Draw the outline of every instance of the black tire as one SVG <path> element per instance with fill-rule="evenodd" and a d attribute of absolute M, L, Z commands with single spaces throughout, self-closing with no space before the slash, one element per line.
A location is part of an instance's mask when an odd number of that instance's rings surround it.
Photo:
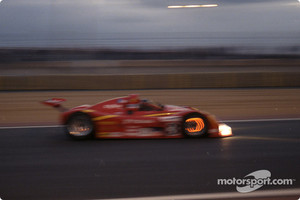
<path fill-rule="evenodd" d="M 193 114 L 189 114 L 184 117 L 182 123 L 182 130 L 185 137 L 193 138 L 202 137 L 207 135 L 207 121 L 205 117 L 199 113 L 191 113 Z"/>
<path fill-rule="evenodd" d="M 67 121 L 66 126 L 66 131 L 68 135 L 74 139 L 86 139 L 93 138 L 94 136 L 94 132 L 95 130 L 94 125 L 92 121 L 90 116 L 84 113 L 79 112 L 71 115 Z"/>

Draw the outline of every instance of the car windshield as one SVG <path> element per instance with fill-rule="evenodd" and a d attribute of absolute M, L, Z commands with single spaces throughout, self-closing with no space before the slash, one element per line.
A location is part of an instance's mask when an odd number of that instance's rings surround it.
<path fill-rule="evenodd" d="M 152 111 L 157 110 L 155 111 L 163 110 L 163 107 L 165 107 L 161 104 L 157 102 L 151 101 L 153 100 L 147 100 L 145 99 L 141 101 L 140 108 L 139 110 L 142 111 Z"/>

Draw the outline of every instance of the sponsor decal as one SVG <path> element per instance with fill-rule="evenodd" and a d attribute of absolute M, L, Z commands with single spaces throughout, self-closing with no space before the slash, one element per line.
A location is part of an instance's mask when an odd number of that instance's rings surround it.
<path fill-rule="evenodd" d="M 158 136 L 159 134 L 160 133 L 156 131 L 152 128 L 130 128 L 126 129 L 126 136 L 134 136 L 145 137 Z"/>
<path fill-rule="evenodd" d="M 185 111 L 190 109 L 184 107 L 171 105 L 169 105 L 167 106 L 168 110 L 172 112 L 173 111 Z"/>
<path fill-rule="evenodd" d="M 236 190 L 241 193 L 248 193 L 257 190 L 265 185 L 272 185 L 276 186 L 283 185 L 293 185 L 293 183 L 297 180 L 293 179 L 271 179 L 271 172 L 268 170 L 258 170 L 247 175 L 242 178 L 235 178 L 235 177 L 228 179 L 218 179 L 217 182 L 218 185 L 234 185 L 236 186 Z"/>
<path fill-rule="evenodd" d="M 118 98 L 117 103 L 123 104 L 129 102 L 127 100 L 123 99 L 119 99 Z"/>
<path fill-rule="evenodd" d="M 108 109 L 118 109 L 122 108 L 122 105 L 116 104 L 107 104 L 109 105 L 104 105 L 103 108 Z"/>
<path fill-rule="evenodd" d="M 140 119 L 125 119 L 124 121 L 123 119 L 123 124 L 148 124 L 156 122 L 154 120 Z"/>
<path fill-rule="evenodd" d="M 98 121 L 107 119 L 117 117 L 117 115 L 106 115 L 102 116 L 96 117 L 91 120 L 95 121 Z"/>
<path fill-rule="evenodd" d="M 183 119 L 179 116 L 168 116 L 164 117 L 160 117 L 159 118 L 158 117 L 159 121 L 164 122 L 177 122 L 182 120 Z"/>

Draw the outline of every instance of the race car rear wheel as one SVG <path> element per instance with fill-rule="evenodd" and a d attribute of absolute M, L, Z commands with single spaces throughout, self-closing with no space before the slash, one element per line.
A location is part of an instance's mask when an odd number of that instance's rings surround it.
<path fill-rule="evenodd" d="M 75 139 L 85 139 L 92 138 L 94 134 L 94 126 L 90 116 L 84 113 L 79 112 L 70 116 L 70 117 L 67 121 L 66 126 L 66 130 L 68 135 Z"/>
<path fill-rule="evenodd" d="M 182 129 L 183 127 L 183 132 L 186 137 L 201 137 L 206 135 L 207 133 L 207 121 L 205 117 L 198 113 L 192 113 L 194 114 L 190 114 L 184 117 L 183 122 Z"/>

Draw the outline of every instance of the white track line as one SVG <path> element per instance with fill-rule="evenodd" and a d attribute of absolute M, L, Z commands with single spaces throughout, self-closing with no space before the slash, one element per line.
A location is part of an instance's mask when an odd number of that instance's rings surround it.
<path fill-rule="evenodd" d="M 224 120 L 219 122 L 226 123 L 235 123 L 252 122 L 264 122 L 281 121 L 300 121 L 300 118 L 281 118 L 277 119 L 259 119 L 235 120 Z M 35 128 L 54 128 L 63 127 L 63 125 L 51 125 L 47 126 L 14 126 L 0 127 L 0 131 L 2 129 L 18 129 Z"/>
<path fill-rule="evenodd" d="M 63 127 L 63 125 L 49 125 L 47 126 L 14 126 L 4 127 L 0 127 L 0 131 L 2 129 L 22 129 L 33 128 L 31 129 L 36 128 L 54 128 Z"/>
<path fill-rule="evenodd" d="M 241 120 L 224 120 L 220 122 L 229 123 L 237 123 L 242 122 L 240 123 L 245 122 L 267 122 L 271 121 L 269 122 L 274 121 L 297 121 L 299 120 L 300 122 L 300 118 L 280 118 L 276 119 L 257 119 Z"/>
<path fill-rule="evenodd" d="M 300 188 L 295 188 L 297 189 L 290 189 L 280 190 L 282 189 L 273 190 L 257 191 L 250 193 L 226 192 L 228 193 L 218 193 L 198 194 L 182 195 L 166 196 L 146 197 L 127 198 L 107 199 L 105 200 L 195 200 L 222 199 L 228 199 L 249 198 L 270 197 L 295 196 L 300 197 Z"/>

